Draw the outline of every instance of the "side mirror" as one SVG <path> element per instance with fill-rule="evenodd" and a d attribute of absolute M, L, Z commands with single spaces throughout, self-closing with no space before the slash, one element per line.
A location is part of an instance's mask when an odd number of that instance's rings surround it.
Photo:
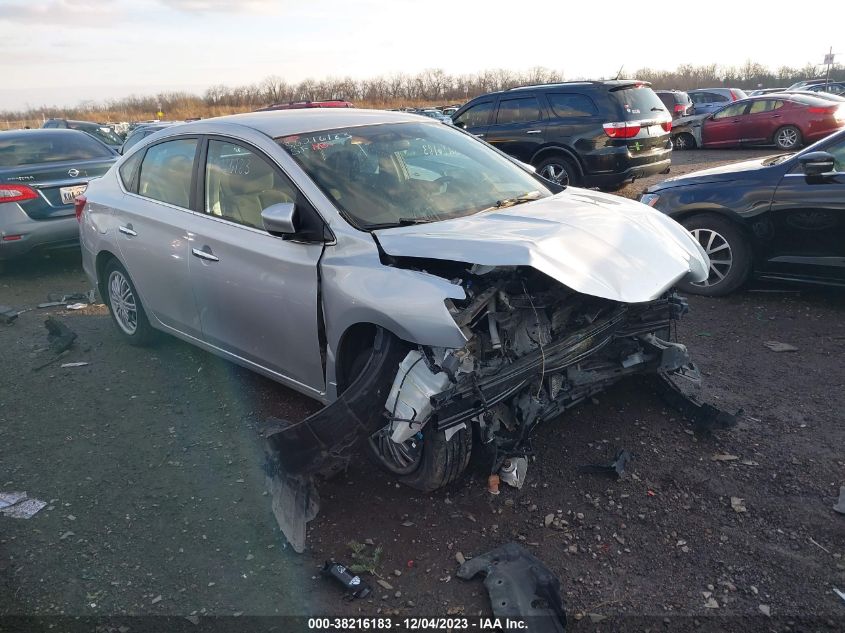
<path fill-rule="evenodd" d="M 805 154 L 798 159 L 802 167 L 807 180 L 813 179 L 817 180 L 828 174 L 834 172 L 835 166 L 835 157 L 826 151 L 816 151 Z"/>
<path fill-rule="evenodd" d="M 461 129 L 466 129 L 466 123 L 461 121 L 454 121 L 453 119 L 453 125 Z"/>
<path fill-rule="evenodd" d="M 286 236 L 296 234 L 298 227 L 298 215 L 296 207 L 294 203 L 278 203 L 272 205 L 261 212 L 261 216 L 264 227 L 271 235 Z"/>

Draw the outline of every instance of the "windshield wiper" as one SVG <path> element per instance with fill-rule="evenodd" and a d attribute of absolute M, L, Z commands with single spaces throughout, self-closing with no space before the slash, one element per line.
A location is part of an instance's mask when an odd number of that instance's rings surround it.
<path fill-rule="evenodd" d="M 394 221 L 390 222 L 368 224 L 364 226 L 368 230 L 373 230 L 385 228 L 390 228 L 415 225 L 429 223 L 439 220 L 435 218 L 422 218 L 406 217 L 404 218 L 400 218 Z"/>
<path fill-rule="evenodd" d="M 515 205 L 539 199 L 540 195 L 541 195 L 539 190 L 534 190 L 518 196 L 499 200 L 493 205 L 484 210 L 500 209 L 515 206 Z"/>

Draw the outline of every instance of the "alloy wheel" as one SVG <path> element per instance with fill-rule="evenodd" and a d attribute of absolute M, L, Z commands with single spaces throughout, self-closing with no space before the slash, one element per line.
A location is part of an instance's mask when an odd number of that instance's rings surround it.
<path fill-rule="evenodd" d="M 702 282 L 696 282 L 692 285 L 703 287 L 713 286 L 721 282 L 728 274 L 733 264 L 733 254 L 729 242 L 719 233 L 711 229 L 694 229 L 690 232 L 703 248 L 710 259 L 710 265 L 708 278 Z"/>
<path fill-rule="evenodd" d="M 137 303 L 131 286 L 125 275 L 120 270 L 115 270 L 110 273 L 108 283 L 109 303 L 115 319 L 119 327 L 127 334 L 131 336 L 136 332 L 138 325 Z"/>
<path fill-rule="evenodd" d="M 544 178 L 560 185 L 565 186 L 569 184 L 569 175 L 564 164 L 552 163 L 546 165 L 540 170 L 539 175 Z"/>
<path fill-rule="evenodd" d="M 368 438 L 374 451 L 387 469 L 399 475 L 410 474 L 418 468 L 422 460 L 423 454 L 423 437 L 421 431 L 402 443 L 395 443 L 391 438 L 391 425 L 387 425 Z"/>
<path fill-rule="evenodd" d="M 782 128 L 777 135 L 777 142 L 778 146 L 784 149 L 789 149 L 795 146 L 798 141 L 798 132 L 792 128 Z"/>

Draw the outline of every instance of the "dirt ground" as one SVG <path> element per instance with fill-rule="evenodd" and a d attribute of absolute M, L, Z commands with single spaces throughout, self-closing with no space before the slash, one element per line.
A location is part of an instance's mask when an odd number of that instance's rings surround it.
<path fill-rule="evenodd" d="M 572 630 L 845 630 L 845 603 L 832 589 L 845 590 L 845 518 L 831 510 L 845 479 L 845 292 L 755 285 L 725 299 L 690 298 L 691 312 L 679 325 L 677 338 L 688 345 L 705 375 L 709 400 L 729 411 L 743 410 L 736 428 L 702 436 L 638 380 L 622 383 L 536 432 L 526 485 L 492 497 L 485 489 L 485 473 L 473 471 L 450 488 L 426 496 L 400 486 L 361 456 L 345 474 L 320 486 L 321 513 L 308 527 L 309 550 L 300 556 L 289 549 L 275 524 L 265 486 L 260 425 L 268 414 L 297 420 L 318 407 L 302 396 L 167 336 L 151 349 L 131 348 L 121 341 L 104 307 L 32 309 L 0 329 L 0 492 L 22 491 L 49 504 L 29 521 L 0 516 L 0 615 L 92 616 L 113 615 L 239 616 L 304 614 L 430 616 L 491 614 L 483 582 L 456 579 L 457 558 L 476 556 L 509 541 L 520 542 L 558 574 Z M 0 277 L 0 303 L 26 309 L 46 300 L 47 293 L 88 290 L 77 254 L 12 263 Z M 363 575 L 375 590 L 368 600 L 343 601 L 340 588 L 318 574 L 324 559 L 352 562 L 350 542 L 360 543 L 377 576 Z M 58 316 L 79 334 L 73 349 L 58 362 L 34 371 L 46 358 L 45 316 Z M 769 153 L 693 151 L 676 154 L 672 174 Z M 581 472 L 582 465 L 610 460 L 623 447 L 634 455 L 622 480 Z M 777 354 L 763 345 L 772 340 L 793 344 L 798 351 Z M 649 183 L 638 182 L 619 193 L 633 197 Z M 69 361 L 89 365 L 62 368 Z"/>

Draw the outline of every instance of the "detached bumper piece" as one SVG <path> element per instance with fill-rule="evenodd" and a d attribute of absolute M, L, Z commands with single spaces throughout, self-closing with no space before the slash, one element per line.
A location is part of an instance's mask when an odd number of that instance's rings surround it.
<path fill-rule="evenodd" d="M 493 613 L 496 618 L 514 620 L 525 622 L 530 633 L 563 633 L 566 628 L 566 615 L 560 595 L 560 581 L 542 562 L 517 543 L 509 543 L 468 561 L 459 566 L 457 577 L 468 580 L 480 573 L 485 575 L 484 583 L 489 595 Z"/>
<path fill-rule="evenodd" d="M 297 423 L 269 417 L 264 435 L 270 445 L 277 453 L 280 467 L 287 473 L 301 475 L 320 474 L 329 475 L 345 468 L 351 458 L 351 449 L 359 438 L 368 436 L 384 425 L 384 419 L 381 413 L 401 354 L 399 340 L 380 329 L 375 338 L 372 355 L 360 374 L 338 399 L 311 416 Z"/>

